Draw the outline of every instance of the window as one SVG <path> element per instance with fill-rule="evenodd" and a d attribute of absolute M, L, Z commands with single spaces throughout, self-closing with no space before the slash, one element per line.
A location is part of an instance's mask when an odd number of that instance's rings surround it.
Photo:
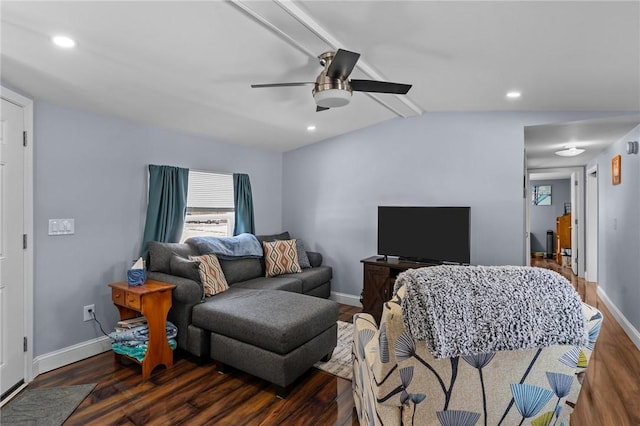
<path fill-rule="evenodd" d="M 189 175 L 187 201 L 187 212 L 181 242 L 193 236 L 214 236 L 221 237 L 233 235 L 234 225 L 234 208 L 233 175 L 227 174 L 189 170 Z"/>

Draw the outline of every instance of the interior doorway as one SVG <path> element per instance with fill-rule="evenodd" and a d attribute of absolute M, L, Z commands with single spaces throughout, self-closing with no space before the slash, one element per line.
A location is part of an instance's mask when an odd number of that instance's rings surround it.
<path fill-rule="evenodd" d="M 585 272 L 585 280 L 592 282 L 598 282 L 598 171 L 597 164 L 586 170 L 586 221 L 585 234 L 586 249 Z"/>
<path fill-rule="evenodd" d="M 32 101 L 2 87 L 1 90 L 0 143 L 0 234 L 0 388 L 1 392 L 0 405 L 6 402 L 32 379 L 33 289 L 33 168 L 32 132 L 33 106 Z"/>
<path fill-rule="evenodd" d="M 583 222 L 585 213 L 584 196 L 584 179 L 585 173 L 583 167 L 573 167 L 569 168 L 543 169 L 532 169 L 528 171 L 529 182 L 529 203 L 527 203 L 527 209 L 531 210 L 532 206 L 532 202 L 534 181 L 555 180 L 561 180 L 565 179 L 571 182 L 570 187 L 570 206 L 568 207 L 571 213 L 570 240 L 571 238 L 570 248 L 570 258 L 567 266 L 571 267 L 577 276 L 584 277 L 584 242 L 585 244 Z M 532 234 L 531 223 L 527 223 L 528 228 L 525 232 Z M 557 235 L 554 231 L 554 249 L 556 242 Z M 531 241 L 534 242 L 534 236 L 532 235 Z M 553 201 L 553 191 L 551 196 Z M 555 228 L 555 224 L 552 224 L 553 228 Z"/>

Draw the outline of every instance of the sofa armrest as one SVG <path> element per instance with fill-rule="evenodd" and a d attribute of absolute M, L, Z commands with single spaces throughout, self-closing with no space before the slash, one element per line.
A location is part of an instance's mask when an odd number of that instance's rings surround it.
<path fill-rule="evenodd" d="M 312 267 L 316 267 L 321 266 L 323 261 L 323 257 L 321 253 L 317 252 L 307 251 L 307 255 L 309 259 L 309 261 Z"/>
<path fill-rule="evenodd" d="M 159 272 L 149 272 L 147 276 L 150 279 L 164 282 L 176 285 L 175 289 L 173 291 L 173 298 L 180 303 L 191 304 L 197 303 L 203 300 L 204 295 L 202 285 L 190 279 Z"/>

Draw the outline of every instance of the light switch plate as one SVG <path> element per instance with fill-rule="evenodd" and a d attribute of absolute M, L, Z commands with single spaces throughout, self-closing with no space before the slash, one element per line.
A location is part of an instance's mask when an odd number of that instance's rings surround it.
<path fill-rule="evenodd" d="M 70 235 L 75 233 L 75 219 L 49 219 L 48 235 Z"/>

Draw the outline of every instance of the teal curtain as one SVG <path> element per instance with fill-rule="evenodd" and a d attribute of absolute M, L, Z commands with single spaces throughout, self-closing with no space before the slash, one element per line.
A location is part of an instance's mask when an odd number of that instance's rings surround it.
<path fill-rule="evenodd" d="M 149 165 L 149 191 L 146 221 L 141 252 L 143 259 L 147 259 L 148 249 L 148 242 L 152 241 L 169 242 L 179 242 L 182 233 L 187 206 L 188 176 L 188 169 L 168 166 Z"/>
<path fill-rule="evenodd" d="M 255 234 L 254 214 L 253 209 L 252 194 L 250 180 L 248 174 L 233 174 L 234 196 L 235 222 L 234 231 L 234 235 L 238 235 L 242 233 L 248 233 Z"/>

